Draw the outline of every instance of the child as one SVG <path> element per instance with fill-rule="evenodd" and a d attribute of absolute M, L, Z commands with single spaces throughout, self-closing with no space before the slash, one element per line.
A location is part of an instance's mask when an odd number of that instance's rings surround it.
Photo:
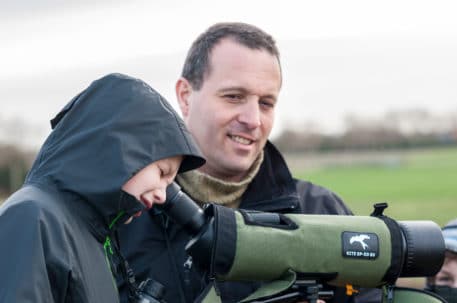
<path fill-rule="evenodd" d="M 51 122 L 53 130 L 41 148 L 22 188 L 13 194 L 0 208 L 0 239 L 2 246 L 0 253 L 0 302 L 119 302 L 119 296 L 114 280 L 117 261 L 122 260 L 114 241 L 115 231 L 118 226 L 141 214 L 142 210 L 151 208 L 154 203 L 163 203 L 165 199 L 165 188 L 174 178 L 177 172 L 183 172 L 200 166 L 205 162 L 182 121 L 168 103 L 161 96 L 142 81 L 118 74 L 112 74 L 95 81 L 85 90 L 73 99 Z"/>
<path fill-rule="evenodd" d="M 427 278 L 427 289 L 439 295 L 447 301 L 445 302 L 452 303 L 457 302 L 457 218 L 447 223 L 443 228 L 443 235 L 446 249 L 444 263 L 438 273 L 433 277 Z"/>

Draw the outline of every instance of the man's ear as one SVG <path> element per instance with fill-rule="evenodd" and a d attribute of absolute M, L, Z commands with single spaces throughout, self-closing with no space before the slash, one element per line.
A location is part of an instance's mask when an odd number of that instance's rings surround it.
<path fill-rule="evenodd" d="M 192 87 L 188 80 L 182 77 L 181 77 L 177 80 L 175 88 L 177 100 L 183 117 L 187 116 L 189 112 L 189 98 L 192 92 Z"/>

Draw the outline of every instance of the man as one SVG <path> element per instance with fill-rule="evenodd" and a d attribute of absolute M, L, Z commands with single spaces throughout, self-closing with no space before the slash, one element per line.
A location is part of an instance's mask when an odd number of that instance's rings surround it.
<path fill-rule="evenodd" d="M 447 223 L 443 230 L 443 235 L 445 242 L 445 247 L 446 247 L 444 264 L 438 273 L 433 277 L 427 278 L 427 287 L 428 289 L 444 298 L 447 302 L 452 303 L 457 302 L 457 218 Z"/>
<path fill-rule="evenodd" d="M 326 189 L 308 182 L 293 179 L 283 157 L 268 139 L 272 127 L 282 80 L 279 52 L 272 37 L 254 26 L 241 23 L 220 23 L 210 27 L 195 40 L 188 53 L 181 76 L 176 85 L 176 94 L 185 123 L 195 139 L 207 161 L 197 172 L 181 174 L 177 179 L 183 190 L 197 202 L 202 203 L 211 201 L 228 207 L 287 213 L 352 214 L 337 196 Z M 187 256 L 184 249 L 189 237 L 185 231 L 168 220 L 166 216 L 154 210 L 149 215 L 138 218 L 120 234 L 121 245 L 134 271 L 141 280 L 151 276 L 167 287 L 165 298 L 168 302 L 191 302 L 200 294 L 206 283 L 202 275 L 192 264 L 192 259 Z M 259 283 L 244 283 L 227 282 L 216 285 L 224 302 L 235 302 L 255 291 Z"/>

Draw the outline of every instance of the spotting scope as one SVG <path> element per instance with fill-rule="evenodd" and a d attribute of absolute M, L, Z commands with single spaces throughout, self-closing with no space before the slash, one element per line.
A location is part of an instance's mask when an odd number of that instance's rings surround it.
<path fill-rule="evenodd" d="M 289 271 L 308 277 L 316 277 L 330 285 L 343 287 L 349 284 L 359 287 L 378 287 L 388 284 L 392 286 L 399 277 L 413 277 L 434 276 L 443 264 L 445 247 L 440 227 L 432 221 L 396 221 L 383 214 L 386 203 L 375 204 L 373 213 L 369 216 L 347 216 L 325 215 L 284 214 L 232 209 L 209 203 L 202 209 L 189 196 L 182 192 L 175 182 L 167 188 L 167 201 L 160 206 L 169 217 L 182 226 L 192 236 L 185 249 L 197 265 L 218 279 L 234 281 L 272 281 L 280 278 Z"/>

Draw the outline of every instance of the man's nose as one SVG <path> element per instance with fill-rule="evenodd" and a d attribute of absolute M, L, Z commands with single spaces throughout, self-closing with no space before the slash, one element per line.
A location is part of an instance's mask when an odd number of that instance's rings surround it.
<path fill-rule="evenodd" d="M 250 129 L 254 129 L 260 126 L 261 125 L 261 121 L 259 103 L 258 98 L 254 97 L 250 97 L 248 101 L 244 103 L 242 107 L 240 108 L 240 112 L 238 117 L 238 121 L 243 124 L 247 126 Z"/>

